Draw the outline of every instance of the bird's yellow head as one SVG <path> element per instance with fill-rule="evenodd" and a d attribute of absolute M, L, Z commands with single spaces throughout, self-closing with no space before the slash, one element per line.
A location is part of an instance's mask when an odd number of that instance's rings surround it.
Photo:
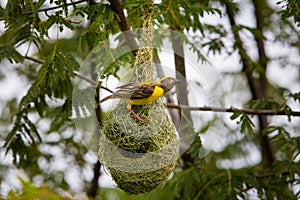
<path fill-rule="evenodd" d="M 157 83 L 159 87 L 163 88 L 164 92 L 165 93 L 171 90 L 175 85 L 176 84 L 180 82 L 180 81 L 174 78 L 170 77 L 165 77 L 161 79 L 157 82 Z"/>

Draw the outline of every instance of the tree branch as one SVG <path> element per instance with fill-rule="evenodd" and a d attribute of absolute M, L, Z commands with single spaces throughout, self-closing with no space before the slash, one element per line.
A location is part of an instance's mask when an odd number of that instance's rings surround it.
<path fill-rule="evenodd" d="M 44 64 L 44 61 L 39 60 L 35 58 L 27 56 L 23 56 L 24 59 L 30 60 L 39 64 Z"/>
<path fill-rule="evenodd" d="M 101 164 L 99 160 L 98 159 L 94 166 L 93 173 L 94 171 L 94 176 L 92 181 L 91 182 L 91 186 L 88 190 L 87 193 L 89 198 L 90 197 L 92 199 L 97 199 L 95 198 L 97 195 L 98 188 L 99 186 L 98 182 L 100 175 L 101 177 L 101 170 L 100 172 L 101 166 Z"/>
<path fill-rule="evenodd" d="M 97 86 L 100 84 L 98 83 L 97 82 L 86 77 L 80 74 L 79 72 L 73 71 L 73 74 L 79 78 L 84 80 L 90 83 L 95 86 Z M 113 91 L 106 87 L 102 86 L 100 86 L 100 88 L 105 90 L 111 93 L 113 93 Z"/>
<path fill-rule="evenodd" d="M 292 111 L 288 114 L 285 111 L 281 110 L 263 110 L 245 109 L 240 109 L 233 107 L 228 108 L 218 107 L 202 106 L 204 107 L 193 107 L 185 105 L 180 105 L 168 104 L 167 102 L 166 106 L 171 109 L 180 109 L 192 111 L 203 111 L 222 112 L 233 113 L 237 111 L 239 111 L 243 112 L 247 114 L 254 115 L 287 115 L 293 116 L 300 117 L 300 111 Z"/>
<path fill-rule="evenodd" d="M 110 4 L 110 6 L 113 10 L 118 16 L 118 18 L 115 18 L 121 31 L 122 31 L 125 41 L 125 43 L 130 49 L 134 57 L 135 56 L 136 56 L 139 46 L 135 39 L 135 35 L 131 29 L 130 30 L 130 26 L 126 18 L 123 8 L 123 1 L 121 0 L 109 0 Z"/>
<path fill-rule="evenodd" d="M 167 103 L 166 106 L 171 109 L 180 109 L 188 111 L 204 111 L 221 112 L 225 112 L 232 113 L 238 111 L 244 112 L 244 113 L 252 115 L 287 115 L 299 117 L 300 115 L 300 111 L 292 111 L 288 114 L 283 110 L 264 110 L 244 109 L 240 109 L 233 107 L 228 108 L 218 107 L 202 106 L 204 107 L 194 107 L 186 105 L 177 105 L 169 103 Z M 76 71 L 72 71 L 75 76 L 88 82 L 95 86 L 99 85 L 98 84 L 97 82 L 91 79 L 84 76 L 78 72 Z M 24 58 L 38 63 L 43 64 L 44 62 L 35 58 L 30 57 L 28 56 L 24 56 Z M 113 93 L 113 91 L 106 87 L 102 86 L 99 87 L 111 93 Z"/>
<path fill-rule="evenodd" d="M 300 111 L 291 111 L 287 113 L 283 110 L 266 110 L 246 109 L 239 109 L 232 106 L 230 108 L 218 107 L 205 106 L 201 107 L 196 107 L 185 105 L 177 105 L 170 103 L 166 103 L 166 106 L 171 109 L 179 109 L 189 111 L 203 111 L 222 112 L 233 113 L 237 111 L 240 111 L 246 113 L 246 114 L 262 116 L 271 115 L 283 115 L 287 116 L 287 115 L 291 116 L 300 117 Z M 85 77 L 77 72 L 74 72 L 75 76 L 76 76 L 94 85 L 97 85 L 98 83 L 86 77 Z M 112 93 L 113 91 L 103 86 L 100 87 Z"/>
<path fill-rule="evenodd" d="M 89 197 L 92 199 L 96 199 L 97 193 L 99 187 L 98 182 L 101 175 L 100 168 L 101 170 L 101 164 L 99 160 L 98 159 L 94 166 L 94 174 L 91 186 L 90 187 L 87 192 Z M 103 120 L 102 115 L 102 111 L 101 107 L 99 103 L 97 103 L 97 105 L 95 108 L 95 113 L 97 118 L 98 124 L 98 138 L 100 137 L 100 133 L 99 131 L 101 127 L 100 127 L 102 123 Z M 92 71 L 91 77 L 93 81 L 97 78 L 97 75 L 94 71 L 96 65 L 93 61 L 91 64 L 91 73 Z M 98 84 L 96 88 L 95 98 L 95 102 L 99 102 L 100 100 L 100 87 L 102 87 Z M 85 77 L 80 75 L 81 79 Z M 87 80 L 89 79 L 85 79 L 83 80 Z M 93 56 L 95 56 L 94 54 Z M 99 146 L 98 147 L 99 149 Z"/>
<path fill-rule="evenodd" d="M 265 49 L 264 39 L 255 35 L 254 36 L 257 46 L 257 50 L 259 57 L 258 62 L 258 66 L 255 68 L 261 68 L 261 73 L 257 81 L 253 81 L 253 73 L 247 75 L 249 79 L 250 75 L 254 86 L 253 97 L 259 99 L 263 99 L 267 98 L 267 88 L 269 84 L 266 75 L 266 71 L 268 63 L 268 58 L 266 54 Z M 266 12 L 267 4 L 266 0 L 260 1 L 262 0 L 252 0 L 254 8 L 254 12 L 256 20 L 256 27 L 259 32 L 263 35 L 264 31 L 264 23 L 265 17 L 263 13 Z M 271 144 L 267 135 L 263 135 L 261 138 L 261 145 L 263 156 L 263 160 L 265 165 L 270 166 L 275 160 L 275 156 L 272 149 L 272 144 Z M 259 122 L 261 130 L 265 129 L 268 125 L 267 118 L 263 116 L 259 116 Z"/>
<path fill-rule="evenodd" d="M 39 8 L 38 12 L 46 12 L 48 11 L 57 9 L 63 7 L 61 6 L 54 6 L 52 7 L 40 9 Z M 66 4 L 68 6 L 70 6 L 83 3 L 89 1 L 87 0 L 80 0 L 78 1 Z M 24 12 L 23 15 L 26 15 L 31 14 L 35 11 L 26 11 L 28 12 Z"/>
<path fill-rule="evenodd" d="M 61 6 L 52 6 L 54 7 L 42 8 L 44 9 L 40 9 L 36 12 L 46 12 L 48 11 L 57 9 L 63 7 Z M 80 4 L 86 2 L 88 2 L 88 0 L 80 0 L 78 1 L 66 4 L 68 6 L 70 6 Z M 29 15 L 35 12 L 33 11 L 28 11 L 21 14 L 24 15 Z M 7 18 L 0 18 L 0 21 L 2 21 L 6 19 Z"/>
<path fill-rule="evenodd" d="M 243 71 L 246 75 L 252 96 L 252 99 L 265 99 L 266 90 L 267 86 L 267 80 L 265 74 L 261 74 L 258 80 L 253 76 L 253 72 L 255 68 L 255 64 L 248 54 L 243 45 L 244 45 L 242 39 L 240 38 L 239 31 L 235 20 L 235 16 L 234 9 L 232 8 L 230 3 L 226 1 L 225 4 L 226 9 L 234 38 L 236 47 L 241 58 L 242 65 L 243 67 Z M 275 158 L 273 152 L 271 143 L 270 143 L 267 135 L 263 135 L 261 134 L 260 138 L 260 142 L 262 157 L 262 161 L 263 165 L 270 166 L 274 162 Z M 260 130 L 264 129 L 268 126 L 268 122 L 265 116 L 259 115 L 259 126 Z M 260 61 L 264 61 L 261 63 L 259 63 L 262 67 L 263 72 L 265 73 L 266 61 L 265 57 L 261 57 L 266 55 L 260 55 Z M 258 53 L 264 53 L 263 43 L 260 42 L 258 45 L 260 49 Z M 263 28 L 262 24 L 256 26 L 260 29 Z M 260 16 L 254 16 L 257 18 Z M 261 32 L 264 30 L 260 30 Z"/>
<path fill-rule="evenodd" d="M 92 84 L 92 85 L 96 86 L 99 84 L 97 82 L 82 75 L 78 72 L 77 71 L 73 71 L 73 74 L 79 78 L 84 80 Z M 109 88 L 108 91 L 110 91 Z"/>
<path fill-rule="evenodd" d="M 188 97 L 187 83 L 182 78 L 186 79 L 186 74 L 185 55 L 184 50 L 183 41 L 182 37 L 179 37 L 178 33 L 182 34 L 183 30 L 180 26 L 171 27 L 171 41 L 173 50 L 175 66 L 176 74 L 176 78 L 182 81 L 182 84 L 176 85 L 176 91 L 179 103 L 187 105 L 189 104 Z M 194 133 L 193 121 L 191 115 L 190 110 L 184 109 L 179 112 L 181 119 L 180 123 L 176 126 L 180 128 L 177 130 L 181 141 L 180 152 L 184 152 L 181 157 L 183 161 L 183 169 L 188 168 L 190 163 L 196 164 L 193 157 L 188 149 L 192 148 L 185 142 L 190 140 L 188 133 Z M 197 134 L 192 134 L 195 135 Z"/>
<path fill-rule="evenodd" d="M 222 112 L 233 113 L 237 111 L 239 111 L 243 112 L 247 114 L 254 115 L 280 115 L 300 117 L 300 111 L 291 111 L 287 113 L 283 110 L 265 110 L 245 109 L 239 109 L 232 106 L 228 108 L 220 107 L 202 106 L 204 107 L 196 107 L 185 105 L 177 105 L 169 103 L 166 103 L 166 106 L 171 109 L 180 109 L 190 111 L 203 111 Z M 74 71 L 74 75 L 96 86 L 98 83 L 84 76 L 79 73 Z M 101 88 L 113 93 L 113 91 L 108 88 L 101 86 Z"/>

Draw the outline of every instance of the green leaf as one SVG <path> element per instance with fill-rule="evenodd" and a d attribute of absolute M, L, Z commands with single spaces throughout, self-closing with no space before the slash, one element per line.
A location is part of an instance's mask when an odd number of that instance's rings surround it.
<path fill-rule="evenodd" d="M 6 13 L 7 20 L 5 21 L 9 24 L 13 24 L 17 22 L 22 16 L 22 12 L 25 5 L 25 1 L 19 0 L 15 0 L 17 1 L 7 1 L 6 8 Z"/>
<path fill-rule="evenodd" d="M 254 129 L 255 125 L 251 120 L 247 114 L 239 110 L 238 110 L 234 112 L 230 118 L 232 120 L 234 120 L 238 118 L 239 117 L 240 117 L 239 121 L 236 123 L 241 124 L 241 133 L 244 133 L 246 131 L 250 134 L 254 134 L 253 127 Z"/>
<path fill-rule="evenodd" d="M 72 56 L 64 53 L 55 47 L 53 51 L 47 58 L 38 73 L 37 78 L 35 85 L 49 97 L 52 98 L 62 98 L 72 95 L 72 83 L 70 77 L 74 76 L 73 75 L 73 70 L 78 69 L 79 65 L 75 58 Z"/>
<path fill-rule="evenodd" d="M 236 111 L 231 115 L 233 116 L 230 116 L 230 119 L 233 120 L 237 119 L 242 113 L 242 111 L 238 110 Z"/>
<path fill-rule="evenodd" d="M 71 23 L 70 21 L 65 19 L 65 18 L 60 17 L 59 20 L 60 24 L 63 24 L 64 25 L 71 30 L 75 30 L 75 28 Z"/>
<path fill-rule="evenodd" d="M 280 151 L 282 156 L 284 155 L 284 158 L 290 161 L 292 161 L 299 155 L 300 149 L 299 137 L 291 137 L 291 135 L 284 127 L 278 126 L 270 126 L 263 130 L 264 135 L 265 134 L 266 134 L 270 135 L 272 133 L 276 133 L 271 136 L 270 139 L 273 143 L 276 151 Z"/>
<path fill-rule="evenodd" d="M 34 14 L 37 14 L 42 5 L 47 1 L 45 0 L 40 0 L 35 3 L 34 4 L 34 11 L 33 9 Z"/>
<path fill-rule="evenodd" d="M 22 166 L 23 164 L 26 160 L 28 151 L 27 152 L 27 147 L 24 142 L 19 133 L 17 134 L 11 134 L 9 135 L 13 137 L 8 137 L 6 138 L 6 142 L 4 146 L 7 150 L 6 149 L 6 154 L 10 151 L 8 150 L 12 150 L 13 158 L 13 164 L 17 166 Z"/>
<path fill-rule="evenodd" d="M 55 44 L 53 51 L 49 54 L 44 63 L 39 70 L 35 81 L 29 89 L 26 95 L 22 99 L 19 105 L 16 115 L 13 128 L 7 136 L 5 146 L 8 150 L 12 149 L 15 163 L 21 163 L 30 157 L 27 151 L 24 151 L 26 139 L 29 146 L 37 142 L 41 142 L 42 138 L 41 138 L 35 123 L 34 123 L 28 118 L 28 114 L 34 112 L 38 113 L 40 117 L 45 117 L 45 113 L 49 113 L 50 106 L 46 103 L 45 99 L 47 95 L 51 99 L 56 98 L 63 99 L 67 99 L 66 104 L 62 105 L 62 108 L 56 109 L 52 108 L 54 123 L 59 123 L 61 125 L 67 121 L 70 116 L 71 111 L 70 100 L 72 96 L 73 87 L 71 79 L 73 76 L 73 70 L 78 70 L 79 65 L 74 57 L 59 50 Z M 61 111 L 67 111 L 64 113 Z"/>
<path fill-rule="evenodd" d="M 248 103 L 249 108 L 254 109 L 272 110 L 275 110 L 280 111 L 285 105 L 286 104 L 281 104 L 273 100 L 259 99 L 255 100 L 253 100 Z"/>
<path fill-rule="evenodd" d="M 57 21 L 57 17 L 53 15 L 52 15 L 45 21 L 43 21 L 39 22 L 39 31 L 41 34 L 41 36 L 45 35 L 45 36 L 49 37 L 48 35 L 48 31 Z"/>
<path fill-rule="evenodd" d="M 296 26 L 300 26 L 300 16 L 299 12 L 300 6 L 300 2 L 297 0 L 282 0 L 276 3 L 282 5 L 282 10 L 280 12 L 282 16 L 282 18 L 286 19 L 287 18 L 293 17 L 294 18 L 294 22 L 298 25 Z"/>
<path fill-rule="evenodd" d="M 5 58 L 9 60 L 9 62 L 13 63 L 14 62 L 18 63 L 22 63 L 24 60 L 23 56 L 13 47 L 9 45 L 0 45 L 0 62 Z"/>
<path fill-rule="evenodd" d="M 201 165 L 201 164 L 203 161 L 202 156 L 204 155 L 201 155 L 203 148 L 202 150 L 203 146 L 202 148 L 202 142 L 199 136 L 197 135 L 194 139 L 189 149 L 188 150 L 188 151 L 193 159 L 193 164 L 197 165 Z"/>
<path fill-rule="evenodd" d="M 288 95 L 288 96 L 293 98 L 295 100 L 293 101 L 298 101 L 300 104 L 300 92 L 296 92 L 298 93 L 293 93 Z"/>
<path fill-rule="evenodd" d="M 290 122 L 291 120 L 292 109 L 287 105 L 286 106 L 286 101 L 280 104 L 280 103 L 273 100 L 257 99 L 259 100 L 253 100 L 248 103 L 248 104 L 251 109 L 255 109 L 260 110 L 258 109 L 267 110 L 274 110 L 279 112 L 280 111 L 284 111 Z"/>

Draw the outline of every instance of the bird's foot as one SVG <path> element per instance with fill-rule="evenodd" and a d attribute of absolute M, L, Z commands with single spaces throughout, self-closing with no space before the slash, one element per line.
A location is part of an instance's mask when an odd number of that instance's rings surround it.
<path fill-rule="evenodd" d="M 142 123 L 148 123 L 149 121 L 144 119 L 135 113 L 134 111 L 130 110 L 131 114 L 132 117 L 138 120 Z"/>

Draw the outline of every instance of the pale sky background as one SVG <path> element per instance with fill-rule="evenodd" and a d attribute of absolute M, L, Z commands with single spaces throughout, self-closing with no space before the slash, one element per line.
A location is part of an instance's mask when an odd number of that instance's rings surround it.
<path fill-rule="evenodd" d="M 197 56 L 189 51 L 185 48 L 187 71 L 187 77 L 191 96 L 190 103 L 193 106 L 224 106 L 228 107 L 232 106 L 241 107 L 250 98 L 250 94 L 246 92 L 241 94 L 240 92 L 232 91 L 232 83 L 245 84 L 242 78 L 233 80 L 223 73 L 226 72 L 239 72 L 241 68 L 237 52 L 230 56 L 224 55 L 215 55 L 209 54 L 208 58 L 212 66 L 202 64 L 196 60 Z M 19 77 L 15 71 L 17 65 L 11 64 L 7 61 L 2 61 L 0 69 L 5 75 L 5 79 L 0 80 L 0 110 L 2 110 L 3 102 L 11 99 L 17 97 L 18 101 L 25 95 L 30 85 L 24 77 Z M 56 155 L 52 163 L 47 163 L 46 160 L 40 159 L 38 163 L 42 166 L 49 165 L 49 169 L 55 173 L 55 170 L 64 170 L 69 169 L 65 179 L 70 184 L 73 191 L 80 191 L 83 183 L 78 181 L 81 176 L 88 180 L 93 179 L 92 166 L 87 165 L 82 173 L 77 169 L 68 167 L 68 160 L 73 158 L 65 158 L 60 147 L 54 147 L 50 150 Z M 299 91 L 299 68 L 295 67 L 288 67 L 284 68 L 276 62 L 270 62 L 267 73 L 269 80 L 280 86 L 288 88 L 293 92 Z M 218 127 L 211 127 L 208 131 L 206 135 L 201 136 L 204 146 L 215 151 L 220 151 L 235 138 L 228 137 L 222 124 Z M 300 63 L 297 50 L 283 45 L 267 42 L 266 47 L 267 55 L 271 57 L 286 56 L 295 63 Z M 239 168 L 249 163 L 253 165 L 257 164 L 260 160 L 260 154 L 258 148 L 250 146 L 245 148 L 252 149 L 246 163 L 245 160 L 225 160 L 217 164 L 225 168 Z M 26 173 L 12 166 L 7 175 L 6 180 L 2 184 L 0 190 L 0 194 L 6 194 L 10 188 L 20 188 L 20 183 L 17 176 L 26 177 Z M 253 8 L 249 6 L 245 6 L 240 14 L 236 19 L 237 23 L 252 27 L 255 23 L 252 18 Z M 163 66 L 174 66 L 174 62 L 171 49 L 170 44 L 166 44 L 159 55 Z M 292 118 L 292 122 L 288 122 L 286 117 L 275 116 L 270 118 L 271 124 L 284 125 L 289 131 L 289 127 L 300 124 L 299 118 Z M 195 119 L 196 129 L 200 128 L 202 124 L 202 120 L 207 121 L 215 115 L 212 113 L 195 112 L 193 115 Z M 247 50 L 253 58 L 257 58 L 255 46 L 251 37 L 246 33 L 242 37 L 245 41 Z M 206 15 L 201 21 L 209 23 L 221 23 L 228 29 L 228 19 L 224 17 L 220 19 L 218 16 L 210 16 Z M 222 90 L 226 92 L 226 96 L 222 96 L 222 105 L 215 101 L 214 97 L 216 97 L 212 88 L 216 82 L 221 85 Z M 54 141 L 59 139 L 61 134 L 66 138 L 70 137 L 74 134 L 78 134 L 78 140 L 80 140 L 80 133 L 54 133 L 44 137 L 44 141 Z M 102 174 L 100 180 L 100 187 L 110 187 L 115 184 L 102 168 Z M 237 127 L 236 122 L 229 120 L 230 114 L 219 114 L 227 125 L 233 127 Z M 4 152 L 0 150 L 0 162 L 3 164 L 10 164 L 12 160 L 10 155 L 5 157 Z M 93 153 L 86 155 L 84 159 L 89 163 L 94 163 L 98 156 Z M 59 37 L 69 37 L 72 32 L 66 29 Z M 299 104 L 289 101 L 292 108 L 296 110 L 300 110 Z M 54 39 L 56 36 L 56 30 L 54 26 L 49 36 Z M 42 177 L 36 177 L 35 183 L 39 184 L 43 183 Z M 27 49 L 24 45 L 18 50 L 24 55 Z M 42 151 L 50 151 L 49 146 L 45 145 L 41 147 Z M 4 29 L 3 20 L 0 24 L 0 35 Z M 47 121 L 39 126 L 47 130 Z M 3 140 L 4 136 L 0 135 L 0 147 L 4 144 Z M 108 85 L 119 85 L 116 81 L 112 80 Z M 0 6 L 4 7 L 6 0 L 0 2 Z M 266 34 L 268 39 L 272 38 L 271 32 Z M 278 6 L 271 0 L 270 4 L 274 7 Z M 172 68 L 168 68 L 168 73 L 173 73 Z M 109 103 L 102 105 L 106 110 Z M 230 45 L 231 41 L 229 39 L 225 45 Z M 241 134 L 235 137 L 240 138 L 245 137 Z M 36 48 L 29 53 L 33 55 Z M 200 82 L 201 88 L 195 83 Z M 0 127 L 1 130 L 8 127 Z M 194 96 L 198 98 L 191 98 Z"/>

